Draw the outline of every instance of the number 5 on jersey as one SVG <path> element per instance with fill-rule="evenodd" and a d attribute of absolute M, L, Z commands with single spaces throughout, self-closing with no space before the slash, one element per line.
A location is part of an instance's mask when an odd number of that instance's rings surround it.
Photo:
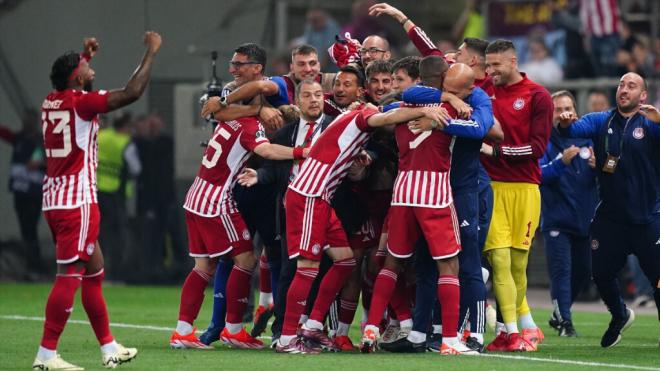
<path fill-rule="evenodd" d="M 220 143 L 216 140 L 218 136 L 222 136 L 226 141 L 232 136 L 225 128 L 220 128 L 217 133 L 213 136 L 209 142 L 208 146 L 216 150 L 211 158 L 212 159 L 208 159 L 208 149 L 202 160 L 202 164 L 207 168 L 211 168 L 216 165 L 222 153 L 222 147 Z"/>

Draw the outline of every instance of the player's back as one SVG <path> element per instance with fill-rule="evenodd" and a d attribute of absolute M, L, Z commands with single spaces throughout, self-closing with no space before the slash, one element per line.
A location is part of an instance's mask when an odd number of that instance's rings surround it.
<path fill-rule="evenodd" d="M 435 130 L 416 132 L 411 131 L 407 124 L 399 124 L 395 129 L 395 135 L 399 152 L 399 166 L 392 199 L 392 206 L 404 206 L 442 208 L 447 207 L 452 201 L 449 172 L 451 163 L 451 147 L 454 139 L 440 130 Z M 442 104 L 452 118 L 456 118 L 456 112 L 450 105 Z"/>
<path fill-rule="evenodd" d="M 367 118 L 379 112 L 371 109 L 360 109 L 346 112 L 337 117 L 322 133 L 311 148 L 308 158 L 304 161 L 298 174 L 289 187 L 299 193 L 309 197 L 315 197 L 322 196 L 325 192 L 326 198 L 330 199 L 340 182 L 344 179 L 355 156 L 367 141 L 372 130 L 367 124 Z"/>
<path fill-rule="evenodd" d="M 413 131 L 405 124 L 396 125 L 395 132 L 395 136 L 399 152 L 399 171 L 417 170 L 426 171 L 445 172 L 449 171 L 451 159 L 451 152 L 452 136 L 445 134 L 442 130 L 418 131 Z M 440 105 L 446 109 L 452 118 L 456 118 L 456 112 L 452 106 L 444 103 Z"/>
<path fill-rule="evenodd" d="M 86 203 L 97 203 L 96 194 L 97 140 L 98 129 L 97 114 L 107 112 L 107 92 L 101 91 L 89 93 L 77 90 L 68 89 L 61 91 L 51 92 L 42 103 L 42 129 L 47 166 L 44 184 L 43 209 L 74 208 Z"/>
<path fill-rule="evenodd" d="M 237 181 L 237 177 L 255 147 L 260 143 L 268 142 L 261 124 L 255 117 L 245 117 L 236 120 L 225 122 L 219 122 L 215 129 L 202 158 L 202 162 L 195 180 L 189 190 L 185 200 L 184 208 L 201 216 L 214 216 L 236 212 L 235 202 L 231 196 L 231 190 Z"/>

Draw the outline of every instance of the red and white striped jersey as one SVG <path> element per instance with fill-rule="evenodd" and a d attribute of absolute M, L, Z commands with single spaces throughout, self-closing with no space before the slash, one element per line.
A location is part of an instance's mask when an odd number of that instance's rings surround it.
<path fill-rule="evenodd" d="M 367 141 L 372 130 L 367 123 L 367 119 L 379 111 L 367 108 L 347 112 L 340 115 L 327 127 L 312 146 L 308 157 L 302 164 L 299 172 L 289 186 L 293 191 L 308 197 L 321 197 L 329 202 L 332 198 L 336 189 L 346 176 L 355 156 Z"/>
<path fill-rule="evenodd" d="M 399 124 L 395 129 L 395 136 L 399 152 L 399 158 L 398 173 L 395 182 L 391 206 L 405 206 L 435 208 L 446 208 L 453 202 L 450 182 L 451 151 L 455 139 L 440 130 L 417 132 L 411 131 L 407 124 Z M 452 117 L 456 118 L 456 112 L 450 105 L 442 104 Z"/>
<path fill-rule="evenodd" d="M 223 214 L 229 214 L 238 212 L 235 202 L 232 195 L 232 190 L 237 181 L 238 177 L 251 153 L 258 145 L 269 142 L 267 138 L 263 127 L 256 117 L 245 117 L 233 121 L 221 122 L 217 125 L 205 151 L 199 171 L 185 198 L 184 209 L 204 217 L 213 217 Z"/>
<path fill-rule="evenodd" d="M 108 112 L 107 102 L 108 96 L 106 91 L 88 92 L 70 89 L 51 92 L 42 103 L 42 129 L 47 167 L 43 185 L 43 199 L 42 210 L 63 209 L 70 209 L 97 202 L 96 188 L 97 144 L 98 125 L 97 114 Z"/>
<path fill-rule="evenodd" d="M 618 34 L 621 22 L 618 5 L 616 0 L 580 0 L 580 19 L 586 34 L 599 37 L 614 35 Z"/>

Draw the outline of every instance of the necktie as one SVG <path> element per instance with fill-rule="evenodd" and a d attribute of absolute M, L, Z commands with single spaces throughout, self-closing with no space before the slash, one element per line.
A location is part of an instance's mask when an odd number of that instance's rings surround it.
<path fill-rule="evenodd" d="M 311 146 L 311 138 L 314 132 L 314 131 L 316 123 L 317 122 L 311 121 L 306 124 L 307 126 L 308 124 L 307 132 L 306 132 L 302 146 L 305 148 Z"/>

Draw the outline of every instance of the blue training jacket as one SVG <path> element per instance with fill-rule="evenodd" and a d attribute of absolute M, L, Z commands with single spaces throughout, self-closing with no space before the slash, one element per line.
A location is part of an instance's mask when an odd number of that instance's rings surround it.
<path fill-rule="evenodd" d="M 556 230 L 580 236 L 588 236 L 589 226 L 594 214 L 598 199 L 596 177 L 596 171 L 588 166 L 588 160 L 583 159 L 578 155 L 574 157 L 568 166 L 563 163 L 561 159 L 563 151 L 573 145 L 579 148 L 586 147 L 594 147 L 591 139 L 561 137 L 557 129 L 553 128 L 546 152 L 540 161 L 542 173 L 542 180 L 540 188 L 542 204 L 541 215 L 541 231 Z"/>
<path fill-rule="evenodd" d="M 558 130 L 563 136 L 591 138 L 594 144 L 596 159 L 596 167 L 599 185 L 600 202 L 595 215 L 606 217 L 615 221 L 634 224 L 646 224 L 652 221 L 654 214 L 659 213 L 660 179 L 660 125 L 649 120 L 638 113 L 627 119 L 616 110 L 587 114 L 567 128 Z M 608 152 L 613 156 L 619 156 L 618 164 L 613 174 L 602 171 Z"/>

